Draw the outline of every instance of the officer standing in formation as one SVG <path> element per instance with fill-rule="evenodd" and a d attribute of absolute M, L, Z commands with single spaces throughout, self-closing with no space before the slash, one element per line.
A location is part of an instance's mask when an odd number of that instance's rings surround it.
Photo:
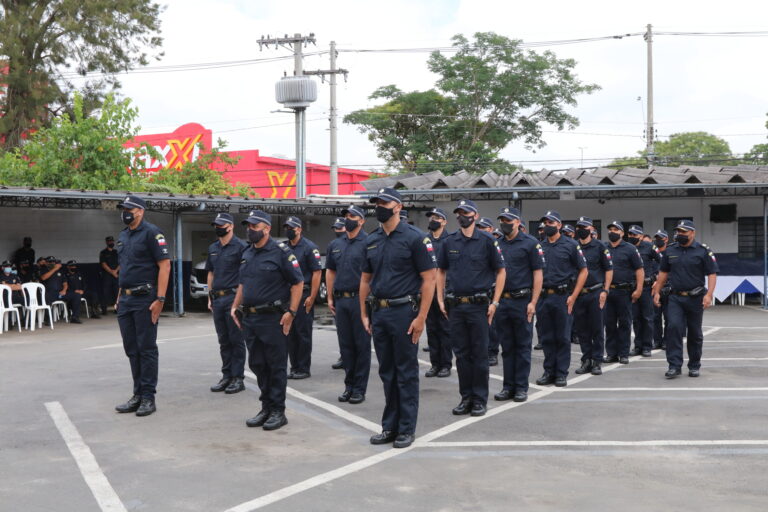
<path fill-rule="evenodd" d="M 490 327 L 489 332 L 488 358 L 489 366 L 497 366 L 500 343 L 496 327 L 495 318 Z M 477 226 L 481 231 L 485 231 L 492 235 L 498 240 L 498 238 L 494 232 L 497 231 L 493 223 L 492 219 L 485 217 L 481 217 L 477 222 Z"/>
<path fill-rule="evenodd" d="M 495 320 L 502 346 L 503 374 L 503 389 L 494 395 L 494 399 L 500 401 L 512 399 L 516 402 L 525 402 L 527 398 L 531 365 L 532 323 L 542 288 L 544 263 L 543 250 L 538 240 L 522 232 L 520 211 L 515 208 L 509 207 L 503 209 L 499 215 L 500 229 L 504 236 L 499 242 L 506 269 L 504 286 Z"/>
<path fill-rule="evenodd" d="M 352 205 L 342 211 L 345 216 L 344 225 L 346 235 L 335 240 L 331 245 L 326 255 L 326 282 L 328 293 L 328 307 L 335 317 L 342 364 L 345 371 L 345 389 L 338 397 L 338 401 L 353 404 L 362 403 L 365 399 L 369 377 L 371 357 L 371 337 L 363 325 L 358 295 L 363 264 L 365 260 L 368 234 L 363 229 L 365 221 L 365 214 L 361 207 Z"/>
<path fill-rule="evenodd" d="M 117 406 L 116 410 L 121 413 L 135 412 L 137 416 L 147 416 L 156 411 L 155 397 L 158 374 L 157 325 L 163 307 L 170 271 L 170 262 L 166 239 L 158 227 L 144 220 L 146 205 L 144 200 L 136 196 L 128 196 L 119 205 L 122 221 L 127 227 L 122 230 L 118 239 L 118 251 L 120 268 L 119 279 L 120 290 L 117 303 L 118 321 L 125 351 L 130 363 L 133 380 L 133 396 L 125 403 Z"/>
<path fill-rule="evenodd" d="M 604 317 L 603 313 L 613 276 L 613 269 L 610 252 L 602 243 L 592 237 L 593 222 L 591 218 L 582 216 L 576 223 L 576 235 L 587 265 L 587 279 L 576 302 L 574 310 L 574 326 L 581 348 L 582 355 L 580 368 L 574 371 L 577 374 L 591 373 L 595 375 L 602 375 L 601 367 L 604 351 Z"/>
<path fill-rule="evenodd" d="M 373 334 L 373 340 L 379 364 L 379 374 L 384 385 L 385 407 L 382 418 L 382 432 L 371 437 L 370 444 L 384 444 L 392 442 L 395 448 L 404 448 L 413 444 L 418 413 L 419 391 L 418 344 L 435 291 L 435 255 L 430 239 L 414 227 L 398 218 L 403 204 L 399 192 L 390 188 L 382 188 L 369 200 L 376 205 L 376 218 L 381 224 L 366 240 L 366 256 L 363 266 L 359 291 L 360 306 L 363 324 L 368 332 Z M 370 316 L 366 306 L 366 297 L 373 295 Z"/>
<path fill-rule="evenodd" d="M 486 413 L 488 396 L 489 364 L 488 358 L 489 332 L 504 287 L 506 276 L 504 261 L 498 242 L 491 234 L 476 228 L 478 213 L 476 205 L 470 200 L 461 200 L 454 211 L 461 229 L 444 240 L 438 263 L 437 293 L 441 311 L 449 318 L 451 343 L 455 354 L 461 401 L 452 411 L 454 415 L 482 416 Z M 443 295 L 447 275 L 452 284 L 452 294 Z M 493 288 L 493 297 L 489 296 Z"/>
<path fill-rule="evenodd" d="M 212 223 L 218 240 L 209 246 L 205 268 L 207 272 L 207 284 L 209 292 L 208 309 L 212 311 L 215 329 L 217 334 L 222 364 L 221 368 L 222 376 L 219 382 L 209 389 L 213 392 L 223 392 L 233 394 L 244 390 L 244 369 L 246 353 L 245 343 L 242 332 L 235 323 L 230 313 L 239 282 L 239 272 L 243 253 L 248 247 L 247 243 L 234 235 L 234 218 L 228 213 L 218 213 Z"/>
<path fill-rule="evenodd" d="M 632 315 L 632 303 L 639 299 L 642 293 L 644 274 L 642 258 L 636 248 L 622 239 L 624 232 L 623 223 L 614 220 L 608 227 L 609 247 L 613 264 L 614 273 L 605 310 L 606 332 L 606 356 L 604 363 L 615 363 L 628 364 L 631 339 Z"/>
<path fill-rule="evenodd" d="M 113 306 L 117 301 L 119 287 L 118 278 L 120 268 L 118 260 L 118 253 L 115 247 L 114 237 L 108 235 L 105 240 L 106 246 L 99 254 L 99 262 L 101 269 L 102 297 L 101 308 L 102 314 L 106 315 L 108 306 Z"/>
<path fill-rule="evenodd" d="M 642 228 L 633 224 L 629 229 L 628 242 L 636 247 L 643 261 L 644 275 L 642 294 L 633 304 L 633 325 L 635 336 L 635 348 L 630 354 L 634 356 L 639 355 L 650 358 L 653 345 L 653 334 L 654 308 L 651 290 L 658 271 L 659 255 L 657 248 L 652 244 L 643 240 L 644 234 Z"/>
<path fill-rule="evenodd" d="M 444 378 L 450 376 L 452 367 L 452 360 L 453 356 L 449 331 L 449 321 L 441 311 L 437 294 L 435 294 L 426 321 L 427 338 L 431 365 L 424 376 L 429 378 L 433 377 Z M 443 243 L 449 235 L 446 229 L 447 223 L 447 216 L 442 208 L 434 208 L 425 214 L 429 219 L 428 229 L 434 252 L 438 261 L 443 249 Z M 445 291 L 450 294 L 452 290 L 449 279 L 445 286 Z"/>
<path fill-rule="evenodd" d="M 331 227 L 334 233 L 335 239 L 330 242 L 326 250 L 326 255 L 331 254 L 331 247 L 337 239 L 344 237 L 346 233 L 345 226 L 345 218 L 341 217 L 337 217 L 334 221 Z M 343 362 L 340 355 L 336 362 L 331 365 L 332 369 L 336 370 L 343 369 Z M 328 292 L 328 298 L 332 300 L 332 297 L 330 296 L 330 292 Z M 340 351 L 341 353 L 341 346 Z"/>
<path fill-rule="evenodd" d="M 659 290 L 660 294 L 660 306 L 654 305 L 654 331 L 653 336 L 654 342 L 653 349 L 666 349 L 666 345 L 664 340 L 665 336 L 666 328 L 668 324 L 668 306 L 669 296 L 671 289 L 668 281 L 663 288 Z M 658 230 L 654 236 L 653 243 L 658 250 L 659 258 L 659 266 L 663 254 L 667 247 L 669 238 L 667 232 L 663 230 Z"/>
<path fill-rule="evenodd" d="M 274 241 L 270 236 L 271 216 L 260 210 L 253 210 L 242 224 L 248 226 L 247 236 L 250 247 L 244 251 L 241 262 L 238 287 L 231 309 L 231 314 L 237 325 L 242 328 L 248 351 L 248 365 L 255 375 L 261 392 L 262 409 L 258 414 L 245 422 L 248 427 L 261 427 L 265 430 L 276 430 L 287 424 L 285 413 L 285 402 L 287 382 L 287 353 L 288 335 L 301 303 L 303 287 L 303 277 L 297 258 L 286 244 Z"/>
<path fill-rule="evenodd" d="M 700 371 L 703 343 L 702 323 L 704 310 L 712 305 L 718 267 L 714 253 L 705 245 L 695 241 L 695 226 L 692 220 L 681 220 L 675 229 L 675 243 L 670 245 L 662 254 L 658 278 L 653 290 L 655 305 L 661 306 L 660 291 L 669 280 L 671 287 L 668 308 L 669 323 L 666 336 L 666 354 L 669 367 L 665 375 L 669 380 L 680 375 L 683 361 L 683 332 L 687 326 L 688 373 L 689 377 L 699 377 Z"/>
<path fill-rule="evenodd" d="M 542 299 L 538 302 L 537 313 L 540 324 L 540 341 L 544 350 L 544 374 L 535 382 L 539 385 L 549 385 L 554 384 L 559 387 L 566 387 L 570 356 L 571 334 L 570 330 L 573 308 L 587 278 L 586 262 L 579 246 L 575 241 L 561 235 L 560 230 L 562 224 L 560 214 L 555 211 L 548 211 L 543 217 L 545 240 L 541 243 L 546 264 L 544 272 Z M 572 290 L 570 282 L 575 275 L 575 282 Z"/>
<path fill-rule="evenodd" d="M 293 322 L 293 328 L 288 336 L 288 350 L 291 369 L 288 375 L 289 379 L 303 379 L 311 377 L 312 329 L 314 318 L 314 304 L 319 291 L 322 274 L 321 257 L 318 247 L 315 243 L 303 236 L 302 222 L 298 217 L 289 216 L 284 225 L 289 246 L 298 260 L 304 281 L 301 305 Z"/>

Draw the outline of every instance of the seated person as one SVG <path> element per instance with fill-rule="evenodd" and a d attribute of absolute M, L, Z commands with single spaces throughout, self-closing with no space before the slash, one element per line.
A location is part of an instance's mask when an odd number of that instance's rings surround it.
<path fill-rule="evenodd" d="M 64 301 L 67 306 L 72 310 L 72 317 L 70 321 L 77 324 L 81 323 L 79 319 L 80 301 L 80 296 L 73 293 L 68 293 L 68 283 L 64 274 L 61 270 L 62 266 L 60 261 L 52 256 L 50 256 L 45 259 L 46 268 L 40 270 L 40 279 L 45 287 L 46 303 L 49 305 L 56 301 Z"/>
<path fill-rule="evenodd" d="M 84 298 L 93 306 L 93 311 L 92 318 L 99 319 L 96 297 L 92 293 L 88 293 L 85 288 L 85 281 L 82 275 L 78 270 L 76 260 L 71 260 L 66 263 L 67 271 L 65 276 L 68 286 L 68 291 L 65 300 L 67 300 L 73 313 L 72 320 L 74 322 L 76 318 L 79 320 L 71 301 L 77 302 L 78 305 L 82 304 L 81 299 Z M 79 315 L 79 307 L 78 312 Z"/>
<path fill-rule="evenodd" d="M 12 291 L 12 304 L 24 304 L 22 293 L 21 281 L 12 265 L 10 261 L 4 261 L 0 266 L 0 283 L 9 286 Z M 11 304 L 3 304 L 7 308 L 11 307 Z"/>

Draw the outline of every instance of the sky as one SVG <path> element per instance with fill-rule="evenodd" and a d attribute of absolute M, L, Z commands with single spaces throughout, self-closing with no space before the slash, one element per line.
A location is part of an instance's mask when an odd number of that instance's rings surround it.
<path fill-rule="evenodd" d="M 164 56 L 149 67 L 291 56 L 287 49 L 259 49 L 257 42 L 262 35 L 315 34 L 317 45 L 306 48 L 307 54 L 326 50 L 333 39 L 339 48 L 338 66 L 349 70 L 348 82 L 340 81 L 337 94 L 340 115 L 376 104 L 367 99 L 371 92 L 383 85 L 394 84 L 406 91 L 432 88 L 436 77 L 426 69 L 429 52 L 401 53 L 363 53 L 347 50 L 449 46 L 452 35 L 491 31 L 526 42 L 562 40 L 643 32 L 650 22 L 656 31 L 707 32 L 768 30 L 768 1 L 733 0 L 726 3 L 698 0 L 626 2 L 592 0 L 524 2 L 513 0 L 425 0 L 353 1 L 169 0 L 161 16 Z M 726 139 L 734 153 L 745 153 L 755 144 L 767 142 L 768 85 L 768 37 L 697 37 L 657 35 L 653 44 L 655 128 L 661 140 L 682 131 L 706 131 Z M 265 156 L 295 157 L 293 115 L 274 111 L 281 108 L 274 97 L 274 85 L 284 73 L 293 74 L 293 59 L 195 71 L 122 74 L 122 94 L 132 99 L 140 114 L 141 134 L 164 133 L 188 122 L 198 122 L 228 142 L 228 150 L 258 149 Z M 513 141 L 500 156 L 531 169 L 560 169 L 608 163 L 612 157 L 633 155 L 645 146 L 646 44 L 641 36 L 548 47 L 560 58 L 576 59 L 575 73 L 583 82 L 601 85 L 600 91 L 579 97 L 579 105 L 569 110 L 581 120 L 577 129 L 558 133 L 554 127 L 545 127 L 545 147 L 534 152 Z M 318 99 L 307 111 L 307 160 L 319 164 L 329 163 L 329 85 L 318 82 Z M 385 167 L 373 144 L 353 126 L 339 122 L 339 165 L 380 170 Z M 305 70 L 329 68 L 328 53 L 304 58 Z"/>

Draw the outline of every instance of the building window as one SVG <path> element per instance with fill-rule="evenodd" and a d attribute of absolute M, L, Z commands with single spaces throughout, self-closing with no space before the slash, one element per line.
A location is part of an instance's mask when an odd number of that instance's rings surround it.
<path fill-rule="evenodd" d="M 738 217 L 738 259 L 758 259 L 763 257 L 763 217 Z"/>
<path fill-rule="evenodd" d="M 668 234 L 670 238 L 670 241 L 672 241 L 674 237 L 674 232 L 673 234 L 675 228 L 678 224 L 680 220 L 689 220 L 693 221 L 693 217 L 664 217 L 664 229 Z"/>

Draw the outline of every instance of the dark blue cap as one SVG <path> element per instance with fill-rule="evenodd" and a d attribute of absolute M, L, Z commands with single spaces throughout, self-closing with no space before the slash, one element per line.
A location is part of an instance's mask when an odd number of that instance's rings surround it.
<path fill-rule="evenodd" d="M 271 227 L 271 215 L 267 213 L 260 210 L 251 210 L 246 220 L 242 221 L 241 225 L 252 224 L 257 224 L 262 222 L 267 224 Z"/>
<path fill-rule="evenodd" d="M 349 207 L 344 209 L 341 211 L 342 215 L 352 214 L 353 215 L 361 218 L 365 218 L 365 214 L 364 210 L 360 207 L 355 205 L 350 205 Z"/>
<path fill-rule="evenodd" d="M 77 261 L 73 259 L 66 262 L 65 266 L 75 266 L 77 265 Z"/>
<path fill-rule="evenodd" d="M 440 208 L 433 208 L 433 209 L 427 212 L 425 216 L 430 217 L 436 215 L 440 217 L 445 220 L 447 220 L 447 216 L 444 210 Z"/>
<path fill-rule="evenodd" d="M 669 238 L 668 233 L 664 230 L 659 230 L 655 233 L 654 237 L 667 239 Z"/>
<path fill-rule="evenodd" d="M 373 203 L 378 200 L 389 201 L 395 201 L 402 204 L 402 198 L 399 192 L 392 188 L 381 188 L 374 195 L 369 198 L 369 202 Z"/>
<path fill-rule="evenodd" d="M 542 230 L 544 229 L 546 225 L 545 226 L 544 222 L 540 222 L 539 227 L 538 225 L 538 230 Z"/>
<path fill-rule="evenodd" d="M 301 228 L 302 226 L 302 220 L 295 216 L 289 216 L 284 223 L 284 226 L 287 226 L 295 228 Z"/>
<path fill-rule="evenodd" d="M 492 220 L 486 217 L 482 217 L 477 221 L 477 225 L 481 227 L 490 228 L 494 229 L 495 227 Z"/>
<path fill-rule="evenodd" d="M 521 220 L 521 215 L 520 211 L 516 208 L 512 207 L 504 207 L 497 218 L 504 218 L 510 220 Z"/>
<path fill-rule="evenodd" d="M 541 218 L 542 223 L 545 220 L 549 220 L 557 222 L 561 222 L 561 218 L 560 214 L 556 211 L 550 210 L 545 213 Z"/>
<path fill-rule="evenodd" d="M 498 229 L 494 229 L 493 234 L 494 236 L 498 238 L 502 238 L 504 236 L 502 231 L 497 228 Z"/>
<path fill-rule="evenodd" d="M 132 195 L 128 195 L 122 202 L 117 205 L 118 208 L 122 208 L 129 209 L 137 208 L 146 209 L 146 202 L 141 198 L 137 196 Z"/>
<path fill-rule="evenodd" d="M 678 222 L 678 224 L 675 228 L 675 230 L 683 230 L 688 231 L 695 230 L 695 225 L 693 221 L 687 219 L 683 219 Z"/>
<path fill-rule="evenodd" d="M 406 210 L 402 209 L 399 214 L 400 219 L 403 220 L 407 220 L 408 218 L 408 213 Z"/>
<path fill-rule="evenodd" d="M 579 217 L 578 221 L 576 223 L 576 227 L 580 226 L 593 227 L 593 221 L 592 219 L 588 217 L 582 216 L 583 217 Z"/>
<path fill-rule="evenodd" d="M 231 214 L 227 213 L 218 213 L 211 225 L 217 225 L 234 224 L 234 220 Z"/>
<path fill-rule="evenodd" d="M 114 237 L 110 235 L 105 238 L 105 241 L 109 242 L 110 241 L 114 241 Z"/>
<path fill-rule="evenodd" d="M 617 228 L 622 231 L 624 231 L 624 229 L 623 225 L 620 221 L 616 220 L 615 220 L 610 223 L 609 223 L 607 227 L 609 227 L 613 226 Z"/>
<path fill-rule="evenodd" d="M 475 204 L 472 200 L 463 199 L 458 202 L 457 207 L 453 211 L 453 213 L 458 213 L 456 212 L 463 211 L 478 214 L 478 210 Z"/>
<path fill-rule="evenodd" d="M 562 231 L 565 232 L 574 233 L 575 235 L 575 231 L 574 227 L 569 224 L 567 224 L 563 226 Z"/>
<path fill-rule="evenodd" d="M 629 228 L 628 232 L 631 234 L 639 235 L 643 235 L 644 233 L 643 229 L 640 226 L 636 225 L 631 225 Z"/>
<path fill-rule="evenodd" d="M 341 228 L 345 227 L 345 219 L 340 217 L 335 219 L 334 223 L 332 224 L 332 228 L 338 229 Z"/>

